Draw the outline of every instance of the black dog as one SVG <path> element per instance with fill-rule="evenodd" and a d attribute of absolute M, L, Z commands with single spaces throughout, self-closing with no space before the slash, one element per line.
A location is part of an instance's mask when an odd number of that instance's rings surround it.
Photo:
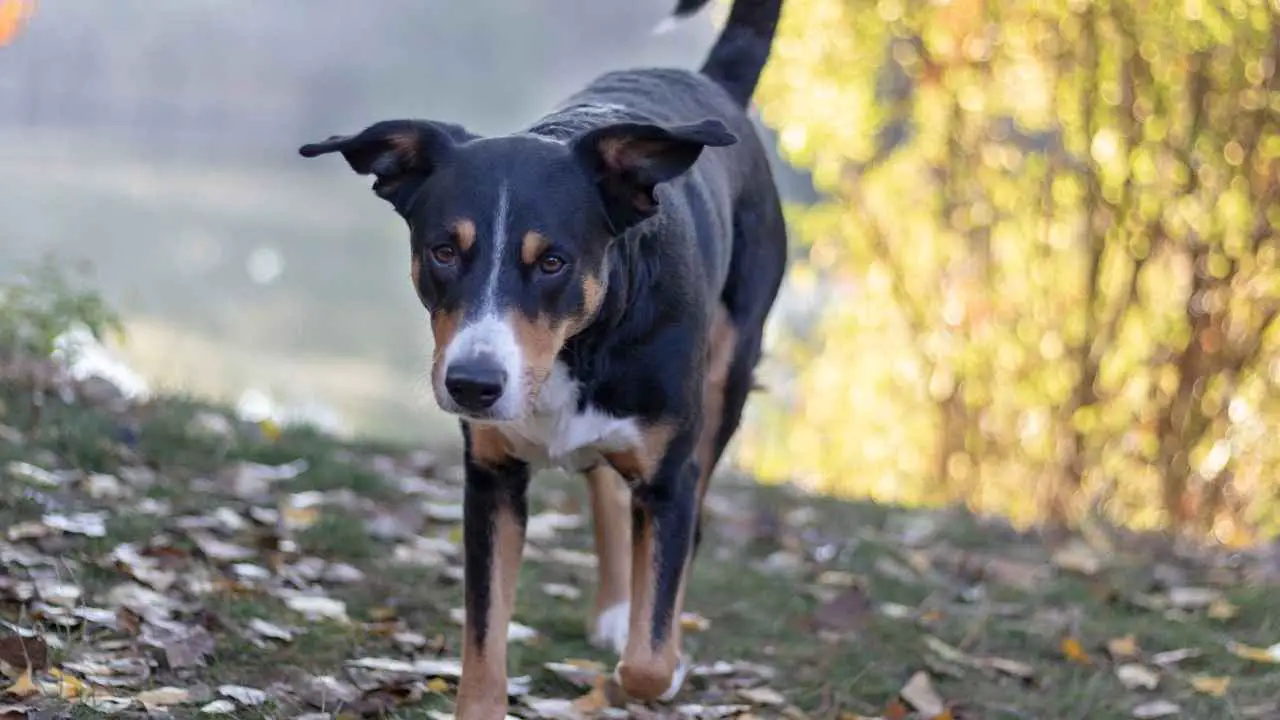
<path fill-rule="evenodd" d="M 300 148 L 306 158 L 339 151 L 357 173 L 374 175 L 373 189 L 408 222 L 412 282 L 430 316 L 435 345 L 431 378 L 439 406 L 460 416 L 466 451 L 465 544 L 466 622 L 458 716 L 464 719 L 502 717 L 506 709 L 506 642 L 521 557 L 530 466 L 557 465 L 586 473 L 590 481 L 600 577 L 590 634 L 622 653 L 614 677 L 634 699 L 669 699 L 679 690 L 686 674 L 678 621 L 708 478 L 736 429 L 761 355 L 763 326 L 783 277 L 787 245 L 783 217 L 767 157 L 745 111 L 770 50 L 782 0 L 737 0 L 702 70 L 642 69 L 605 74 L 533 126 L 510 135 L 483 139 L 452 123 L 396 119 Z M 695 12 L 708 0 L 681 0 L 677 15 Z"/>

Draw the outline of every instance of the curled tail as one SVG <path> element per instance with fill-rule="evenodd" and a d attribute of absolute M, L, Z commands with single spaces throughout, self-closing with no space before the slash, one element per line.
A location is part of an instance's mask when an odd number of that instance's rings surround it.
<path fill-rule="evenodd" d="M 748 105 L 769 55 L 781 10 L 782 0 L 734 0 L 725 26 L 700 70 L 722 87 L 744 108 Z M 694 14 L 711 0 L 678 0 L 674 15 L 679 18 Z"/>

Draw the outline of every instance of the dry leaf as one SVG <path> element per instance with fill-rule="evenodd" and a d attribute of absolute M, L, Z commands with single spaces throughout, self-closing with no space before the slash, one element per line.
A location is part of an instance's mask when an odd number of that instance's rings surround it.
<path fill-rule="evenodd" d="M 1122 660 L 1137 657 L 1139 650 L 1136 635 L 1130 634 L 1121 637 L 1108 640 L 1106 646 L 1109 656 L 1114 660 Z"/>
<path fill-rule="evenodd" d="M 210 702 L 201 708 L 201 712 L 207 714 L 223 715 L 235 712 L 236 708 L 235 703 L 226 699 L 221 699 Z"/>
<path fill-rule="evenodd" d="M 923 671 L 916 671 L 899 692 L 900 697 L 924 717 L 932 718 L 943 713 L 946 709 L 944 702 L 934 689 L 929 675 Z"/>
<path fill-rule="evenodd" d="M 433 677 L 427 681 L 426 686 L 429 691 L 440 694 L 443 694 L 448 692 L 450 688 L 449 682 L 439 677 Z"/>
<path fill-rule="evenodd" d="M 1134 690 L 1138 689 L 1153 690 L 1159 685 L 1160 677 L 1156 672 L 1139 663 L 1127 663 L 1115 667 L 1115 675 L 1127 689 Z"/>
<path fill-rule="evenodd" d="M 538 717 L 550 720 L 584 720 L 585 716 L 574 704 L 573 700 L 563 699 L 549 699 L 526 697 L 521 701 L 534 711 Z"/>
<path fill-rule="evenodd" d="M 179 687 L 166 686 L 142 692 L 134 698 L 150 711 L 169 706 L 183 704 L 190 701 L 192 697 L 190 691 Z"/>
<path fill-rule="evenodd" d="M 1082 540 L 1077 538 L 1072 540 L 1052 554 L 1051 561 L 1059 568 L 1089 576 L 1096 575 L 1102 568 L 1102 560 L 1096 551 Z"/>
<path fill-rule="evenodd" d="M 1207 617 L 1217 620 L 1229 620 L 1234 618 L 1239 614 L 1240 608 L 1226 599 L 1217 599 L 1210 604 L 1207 613 Z"/>
<path fill-rule="evenodd" d="M 703 632 L 709 629 L 711 624 L 710 620 L 696 613 L 690 612 L 682 612 L 680 618 L 680 624 L 682 629 L 687 632 Z"/>
<path fill-rule="evenodd" d="M 1280 663 L 1280 642 L 1267 648 L 1256 647 L 1233 642 L 1228 644 L 1228 650 L 1238 657 L 1256 662 L 1273 664 Z"/>
<path fill-rule="evenodd" d="M 551 671 L 561 678 L 575 685 L 586 687 L 592 686 L 598 677 L 604 673 L 604 665 L 595 661 L 570 659 L 563 662 L 550 662 L 544 663 L 544 667 Z"/>
<path fill-rule="evenodd" d="M 15 683 L 3 689 L 3 694 L 15 697 L 19 699 L 27 698 L 40 693 L 40 688 L 32 681 L 31 670 L 24 670 Z"/>
<path fill-rule="evenodd" d="M 48 647 L 44 639 L 40 636 L 26 637 L 15 633 L 0 637 L 0 667 L 7 665 L 13 668 L 24 668 L 36 670 L 42 670 L 48 666 Z"/>
<path fill-rule="evenodd" d="M 873 609 L 862 588 L 851 586 L 842 591 L 827 602 L 818 607 L 813 616 L 818 628 L 839 633 L 853 631 L 861 627 Z"/>
<path fill-rule="evenodd" d="M 267 693 L 261 690 L 249 687 L 237 685 L 223 685 L 216 688 L 219 694 L 232 699 L 241 705 L 250 707 L 260 705 L 266 702 L 267 698 Z"/>
<path fill-rule="evenodd" d="M 1135 706 L 1132 711 L 1132 716 L 1143 720 L 1157 718 L 1169 717 L 1179 714 L 1181 710 L 1179 706 L 1171 702 L 1163 700 L 1155 700 Z"/>
<path fill-rule="evenodd" d="M 759 687 L 739 690 L 738 695 L 748 702 L 757 705 L 774 706 L 786 704 L 786 698 L 776 691 L 768 687 Z"/>
<path fill-rule="evenodd" d="M 1168 595 L 1168 602 L 1172 607 L 1185 610 L 1192 610 L 1207 607 L 1221 599 L 1221 591 L 1209 588 L 1191 587 L 1176 587 L 1169 590 Z"/>
<path fill-rule="evenodd" d="M 346 605 L 342 601 L 321 596 L 293 595 L 285 598 L 285 606 L 313 620 L 327 619 L 346 623 L 349 619 L 346 612 Z"/>
<path fill-rule="evenodd" d="M 1061 651 L 1065 657 L 1074 662 L 1084 665 L 1091 665 L 1093 661 L 1083 649 L 1078 640 L 1070 637 L 1064 637 L 1061 642 L 1060 647 Z"/>
<path fill-rule="evenodd" d="M 1151 662 L 1156 665 L 1165 666 L 1174 665 L 1188 659 L 1196 658 L 1203 654 L 1202 650 L 1195 648 L 1183 648 L 1181 649 L 1167 651 L 1155 654 L 1151 658 Z"/>
<path fill-rule="evenodd" d="M 1193 689 L 1200 693 L 1216 697 L 1224 697 L 1231 683 L 1231 678 L 1226 676 L 1195 675 L 1190 678 L 1190 683 Z"/>

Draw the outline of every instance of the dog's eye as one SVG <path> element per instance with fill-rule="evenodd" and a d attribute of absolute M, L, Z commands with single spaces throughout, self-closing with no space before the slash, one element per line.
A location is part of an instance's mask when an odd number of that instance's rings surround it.
<path fill-rule="evenodd" d="M 548 275 L 554 275 L 562 271 L 567 263 L 563 258 L 553 254 L 544 255 L 539 261 L 538 267 L 541 272 Z"/>
<path fill-rule="evenodd" d="M 434 261 L 441 266 L 452 266 L 457 260 L 458 254 L 456 249 L 453 245 L 446 243 L 442 243 L 431 248 L 430 253 Z"/>

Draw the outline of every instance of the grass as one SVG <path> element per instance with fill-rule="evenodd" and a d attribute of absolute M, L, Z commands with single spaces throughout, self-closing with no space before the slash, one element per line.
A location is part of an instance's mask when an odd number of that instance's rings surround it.
<path fill-rule="evenodd" d="M 785 488 L 759 487 L 726 473 L 713 490 L 718 507 L 696 565 L 685 608 L 709 619 L 709 630 L 686 633 L 686 648 L 699 662 L 744 661 L 770 666 L 777 675 L 766 682 L 809 717 L 873 717 L 885 711 L 914 672 L 925 670 L 957 718 L 1128 718 L 1136 704 L 1157 698 L 1175 702 L 1187 718 L 1273 717 L 1280 690 L 1280 666 L 1243 659 L 1227 651 L 1228 640 L 1263 646 L 1280 641 L 1280 607 L 1272 599 L 1274 587 L 1240 584 L 1226 560 L 1189 560 L 1157 549 L 1116 553 L 1094 574 L 1071 573 L 1052 566 L 1049 549 L 1035 538 L 957 511 L 934 512 L 807 497 Z M 215 589 L 189 598 L 197 605 L 185 619 L 208 626 L 217 646 L 206 667 L 174 672 L 159 669 L 147 686 L 215 687 L 226 682 L 267 689 L 273 696 L 266 708 L 240 709 L 238 718 L 313 710 L 298 691 L 308 676 L 344 676 L 344 662 L 359 657 L 457 656 L 459 629 L 449 611 L 462 605 L 461 586 L 445 567 L 405 565 L 395 559 L 395 540 L 371 531 L 376 522 L 422 505 L 372 460 L 381 457 L 403 463 L 408 450 L 367 443 L 344 444 L 309 430 L 289 430 L 272 439 L 253 426 L 236 426 L 228 436 L 194 430 L 199 414 L 224 412 L 188 399 L 167 399 L 121 414 L 50 401 L 37 419 L 22 392 L 5 385 L 0 388 L 0 422 L 22 434 L 0 433 L 0 464 L 19 459 L 50 469 L 128 474 L 130 468 L 147 467 L 153 482 L 121 500 L 91 498 L 77 482 L 46 489 L 6 475 L 0 483 L 0 528 L 37 520 L 49 512 L 107 512 L 107 537 L 62 536 L 29 544 L 64 564 L 75 564 L 89 605 L 102 605 L 106 591 L 128 578 L 105 558 L 119 543 L 154 544 L 182 578 L 208 575 Z M 208 564 L 179 528 L 178 517 L 209 516 L 222 509 L 247 520 L 228 540 L 254 550 L 252 562 L 274 573 L 276 528 L 253 520 L 253 510 L 278 509 L 283 497 L 305 490 L 341 494 L 342 502 L 326 504 L 312 524 L 291 535 L 301 555 L 347 563 L 364 573 L 359 581 L 317 581 L 345 604 L 352 624 L 309 621 L 251 582 L 234 582 L 230 563 Z M 542 558 L 523 564 L 516 620 L 540 631 L 538 642 L 510 646 L 510 674 L 531 676 L 534 696 L 571 698 L 583 692 L 542 666 L 549 661 L 586 657 L 610 667 L 615 659 L 584 640 L 595 571 Z M 1108 641 L 1133 634 L 1147 668 L 1154 653 L 1192 647 L 1203 654 L 1158 672 L 1156 690 L 1126 689 L 1103 648 Z M 1166 592 L 1154 580 L 1157 567 L 1177 564 L 1188 585 L 1219 588 L 1234 612 L 1160 612 L 1134 600 Z M 238 498 L 220 478 L 240 461 L 276 465 L 303 459 L 307 471 L 271 485 L 268 499 Z M 585 508 L 585 490 L 575 478 L 547 472 L 536 480 L 532 510 Z M 451 695 L 383 688 L 382 716 L 408 719 L 451 708 Z M 1031 679 L 971 666 L 936 651 L 939 640 L 973 658 L 999 657 L 1027 664 Z M 711 704 L 737 701 L 726 683 L 694 677 L 679 701 Z M 419 515 L 408 518 L 404 534 L 457 539 L 457 525 Z M 255 618 L 295 630 L 290 642 L 260 642 L 244 629 Z M 589 522 L 542 545 L 590 551 Z M 1190 678 L 1199 674 L 1232 678 L 1225 698 L 1196 692 Z M 0 584 L 0 619 L 31 625 L 27 606 L 6 598 Z M 69 633 L 60 658 L 95 650 L 103 638 Z M 542 589 L 547 582 L 582 588 L 579 599 L 554 598 Z M 97 717 L 95 712 L 51 701 L 38 701 L 72 717 Z M 140 512 L 142 498 L 170 503 L 168 515 Z M 408 630 L 421 635 L 423 646 L 411 649 L 395 636 Z M 441 491 L 458 491 L 456 480 L 427 473 Z M 1077 643 L 1088 659 L 1067 657 L 1063 639 Z M 174 709 L 176 717 L 196 716 L 197 704 Z M 902 528 L 922 521 L 932 528 L 922 535 Z M 25 570 L 6 566 L 0 576 L 20 577 Z"/>

